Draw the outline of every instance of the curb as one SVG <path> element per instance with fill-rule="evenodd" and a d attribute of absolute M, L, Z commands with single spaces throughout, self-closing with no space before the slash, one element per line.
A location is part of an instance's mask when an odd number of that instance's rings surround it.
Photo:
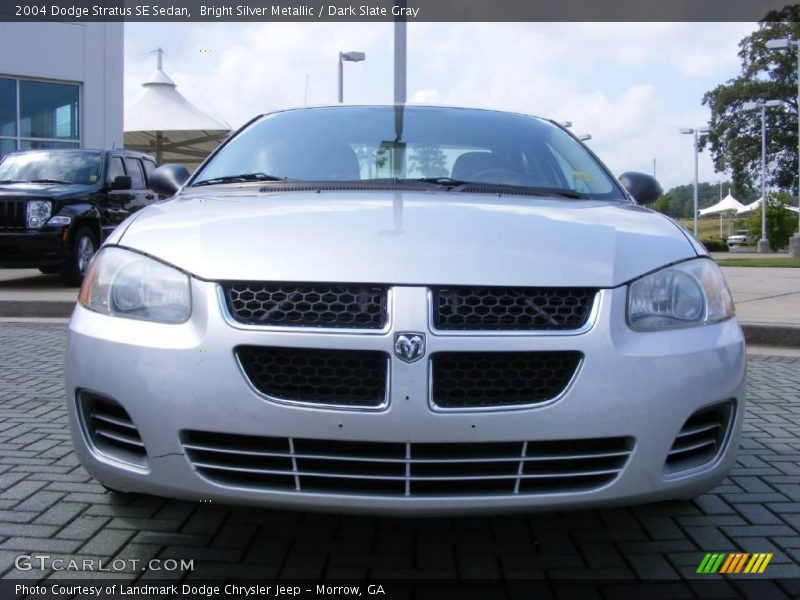
<path fill-rule="evenodd" d="M 800 327 L 787 325 L 741 324 L 745 335 L 746 343 L 754 345 L 779 347 L 800 348 Z"/>
<path fill-rule="evenodd" d="M 36 301 L 14 300 L 0 300 L 0 317 L 16 317 L 33 318 L 37 317 L 48 318 L 70 318 L 75 305 L 75 301 Z"/>
<path fill-rule="evenodd" d="M 69 318 L 76 303 L 69 301 L 36 301 L 12 300 L 0 300 L 0 318 Z M 753 345 L 796 348 L 800 348 L 800 327 L 787 325 L 741 324 L 747 343 Z"/>

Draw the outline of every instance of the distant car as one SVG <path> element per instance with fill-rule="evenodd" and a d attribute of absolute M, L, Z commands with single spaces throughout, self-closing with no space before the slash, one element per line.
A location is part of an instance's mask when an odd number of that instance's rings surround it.
<path fill-rule="evenodd" d="M 175 198 L 145 208 L 111 236 L 92 262 L 69 326 L 65 392 L 75 450 L 86 470 L 109 488 L 190 499 L 302 509 L 404 514 L 446 514 L 597 506 L 694 497 L 720 482 L 734 462 L 745 406 L 745 347 L 729 290 L 719 269 L 702 245 L 670 219 L 637 203 L 655 202 L 662 189 L 649 174 L 625 173 L 618 181 L 579 139 L 553 121 L 500 111 L 414 106 L 336 106 L 280 111 L 254 119 L 224 144 L 190 177 L 184 166 L 164 165 L 152 173 L 153 190 Z"/>
<path fill-rule="evenodd" d="M 59 273 L 69 285 L 79 285 L 97 249 L 116 226 L 135 211 L 156 200 L 158 196 L 148 189 L 148 177 L 156 166 L 154 159 L 146 154 L 124 150 L 55 149 L 10 153 L 0 161 L 0 268 L 38 268 L 44 273 Z"/>
<path fill-rule="evenodd" d="M 734 246 L 749 243 L 753 240 L 747 230 L 738 230 L 733 234 L 727 237 L 727 242 L 729 246 Z"/>

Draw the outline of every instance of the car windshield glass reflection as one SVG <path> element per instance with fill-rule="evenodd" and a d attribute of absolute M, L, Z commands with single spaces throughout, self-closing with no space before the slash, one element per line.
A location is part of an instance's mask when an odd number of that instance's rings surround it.
<path fill-rule="evenodd" d="M 191 185 L 241 183 L 246 180 L 241 174 L 259 174 L 255 181 L 391 182 L 395 185 L 428 185 L 453 191 L 490 192 L 493 185 L 519 189 L 523 193 L 576 199 L 587 198 L 624 201 L 625 197 L 619 187 L 586 148 L 564 130 L 547 121 L 529 116 L 480 110 L 427 107 L 330 107 L 287 111 L 268 115 L 252 123 L 221 149 L 197 175 Z M 463 184 L 479 183 L 478 187 Z"/>
<path fill-rule="evenodd" d="M 59 183 L 91 185 L 97 183 L 100 179 L 102 160 L 101 154 L 73 152 L 30 152 L 26 153 L 8 155 L 0 165 L 0 181 L 15 182 Z"/>

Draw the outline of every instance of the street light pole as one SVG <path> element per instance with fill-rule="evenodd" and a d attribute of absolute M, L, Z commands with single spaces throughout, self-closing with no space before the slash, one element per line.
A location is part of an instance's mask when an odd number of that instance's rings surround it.
<path fill-rule="evenodd" d="M 343 104 L 343 62 L 357 62 L 364 61 L 366 57 L 365 52 L 353 51 L 348 52 L 339 52 L 338 69 L 338 102 Z"/>
<path fill-rule="evenodd" d="M 766 108 L 769 107 L 779 106 L 783 104 L 781 100 L 771 100 L 767 101 L 761 100 L 754 102 L 746 102 L 741 105 L 744 110 L 750 110 L 756 108 L 761 108 L 761 133 L 762 167 L 761 171 L 762 197 L 761 201 L 762 217 L 761 238 L 758 243 L 757 250 L 761 254 L 769 251 L 769 245 L 766 234 L 767 191 L 766 174 Z"/>
<path fill-rule="evenodd" d="M 710 131 L 710 127 L 702 127 L 700 128 L 688 128 L 680 129 L 680 133 L 685 134 L 693 134 L 694 164 L 693 199 L 693 232 L 696 239 L 698 236 L 698 165 L 699 143 L 698 134 Z"/>
<path fill-rule="evenodd" d="M 768 49 L 790 50 L 793 46 L 797 48 L 797 92 L 796 101 L 798 121 L 798 179 L 797 183 L 798 191 L 798 231 L 793 237 L 790 243 L 790 255 L 796 257 L 800 257 L 800 41 L 790 39 L 790 38 L 767 40 L 766 45 Z"/>

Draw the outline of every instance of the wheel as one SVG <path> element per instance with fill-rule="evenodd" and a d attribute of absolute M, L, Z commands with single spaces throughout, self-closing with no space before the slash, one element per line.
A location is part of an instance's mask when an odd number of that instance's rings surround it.
<path fill-rule="evenodd" d="M 54 274 L 58 273 L 61 267 L 57 265 L 53 266 L 54 265 L 49 265 L 47 266 L 42 266 L 38 267 L 39 271 L 44 274 Z"/>
<path fill-rule="evenodd" d="M 97 242 L 93 233 L 88 227 L 80 227 L 73 235 L 71 241 L 70 255 L 67 261 L 61 268 L 60 273 L 62 278 L 67 285 L 74 286 L 79 286 L 82 282 L 84 276 L 97 249 Z"/>

